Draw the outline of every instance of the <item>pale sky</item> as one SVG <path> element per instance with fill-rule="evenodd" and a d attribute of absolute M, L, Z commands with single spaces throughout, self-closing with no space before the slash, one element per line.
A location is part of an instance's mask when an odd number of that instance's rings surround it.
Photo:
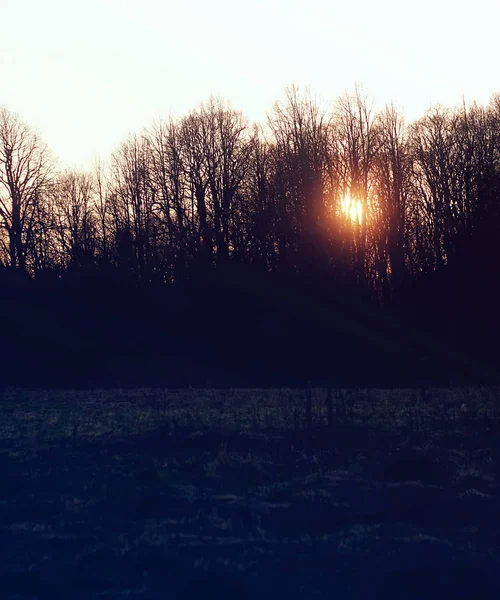
<path fill-rule="evenodd" d="M 392 100 L 403 109 L 409 121 L 421 115 L 430 104 L 439 102 L 453 107 L 464 99 L 486 102 L 494 92 L 500 92 L 500 0 L 420 0 L 416 3 L 403 0 L 208 0 L 0 0 L 0 104 L 17 113 L 44 138 L 55 154 L 66 166 L 87 168 L 98 154 L 105 160 L 129 133 L 138 132 L 159 117 L 182 116 L 212 95 L 221 95 L 252 120 L 263 122 L 275 101 L 282 97 L 285 86 L 295 82 L 303 89 L 307 87 L 325 103 L 334 102 L 339 95 L 361 83 L 379 106 Z"/>

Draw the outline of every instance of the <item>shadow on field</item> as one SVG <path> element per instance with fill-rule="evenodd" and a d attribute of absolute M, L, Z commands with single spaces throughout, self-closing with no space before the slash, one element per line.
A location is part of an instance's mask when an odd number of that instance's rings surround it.
<path fill-rule="evenodd" d="M 0 518 L 1 537 L 0 574 L 2 598 L 198 598 L 202 597 L 233 598 L 355 598 L 394 599 L 500 597 L 499 556 L 500 532 L 498 492 L 500 449 L 494 430 L 464 436 L 463 431 L 428 430 L 417 435 L 402 427 L 385 428 L 351 422 L 333 429 L 317 424 L 310 431 L 273 426 L 239 429 L 233 426 L 182 425 L 166 418 L 161 425 L 136 433 L 91 436 L 79 433 L 77 427 L 68 435 L 4 435 L 0 442 L 0 475 L 2 487 Z"/>

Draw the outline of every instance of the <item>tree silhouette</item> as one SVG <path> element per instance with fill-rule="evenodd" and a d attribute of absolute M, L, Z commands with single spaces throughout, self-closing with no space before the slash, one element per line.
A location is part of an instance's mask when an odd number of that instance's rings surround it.
<path fill-rule="evenodd" d="M 134 369 L 171 378 L 177 368 L 189 384 L 208 372 L 222 380 L 306 381 L 319 378 L 327 385 L 339 380 L 384 379 L 416 380 L 422 356 L 430 357 L 425 368 L 436 379 L 452 370 L 472 379 L 494 379 L 491 367 L 500 356 L 492 344 L 500 332 L 496 308 L 500 297 L 500 265 L 497 239 L 500 226 L 500 95 L 494 95 L 486 107 L 474 103 L 450 109 L 435 105 L 410 125 L 392 104 L 376 114 L 367 95 L 360 87 L 338 99 L 331 110 L 321 107 L 311 94 L 291 85 L 262 126 L 250 124 L 240 112 L 215 97 L 181 118 L 158 122 L 125 140 L 112 155 L 109 165 L 99 161 L 91 173 L 53 168 L 45 144 L 15 115 L 2 108 L 0 115 L 0 256 L 6 315 L 15 304 L 47 311 L 43 317 L 57 331 L 61 320 L 95 345 L 94 356 L 108 347 L 111 372 L 131 379 Z M 9 282 L 7 271 L 32 277 L 31 296 Z M 29 336 L 25 344 L 40 344 Z"/>
<path fill-rule="evenodd" d="M 25 272 L 30 261 L 35 227 L 40 217 L 41 207 L 46 189 L 50 182 L 50 168 L 47 149 L 40 141 L 37 135 L 14 114 L 1 107 L 0 112 L 0 215 L 2 228 L 7 234 L 7 239 L 2 238 L 2 246 L 9 258 L 10 267 Z"/>
<path fill-rule="evenodd" d="M 373 172 L 373 182 L 376 204 L 372 214 L 377 240 L 376 281 L 378 286 L 387 290 L 397 289 L 405 281 L 409 256 L 408 202 L 411 191 L 412 161 L 407 130 L 403 117 L 394 106 L 387 106 L 380 116 L 377 124 L 379 148 L 374 161 Z"/>

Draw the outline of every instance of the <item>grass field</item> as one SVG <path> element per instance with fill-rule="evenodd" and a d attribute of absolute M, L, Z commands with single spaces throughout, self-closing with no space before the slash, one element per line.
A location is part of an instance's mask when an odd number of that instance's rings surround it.
<path fill-rule="evenodd" d="M 73 391 L 9 389 L 0 397 L 0 599 L 174 598 L 266 599 L 327 598 L 365 599 L 500 598 L 500 390 L 495 388 L 404 390 L 335 390 L 328 411 L 326 390 L 312 389 L 308 408 L 305 390 L 119 390 Z"/>

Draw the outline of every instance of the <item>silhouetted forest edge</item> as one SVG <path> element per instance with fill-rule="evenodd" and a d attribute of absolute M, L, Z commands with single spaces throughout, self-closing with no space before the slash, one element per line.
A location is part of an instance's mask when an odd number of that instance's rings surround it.
<path fill-rule="evenodd" d="M 499 357 L 471 344 L 472 351 L 459 347 L 450 332 L 426 329 L 372 303 L 322 296 L 289 281 L 278 281 L 269 275 L 231 266 L 225 276 L 219 273 L 175 288 L 132 286 L 98 278 L 74 283 L 66 282 L 48 283 L 3 276 L 0 308 L 3 324 L 3 343 L 0 352 L 2 383 L 12 385 L 97 387 L 126 386 L 196 387 L 315 386 L 394 387 L 499 383 L 493 363 Z M 246 290 L 238 276 L 247 282 Z"/>
<path fill-rule="evenodd" d="M 409 125 L 393 105 L 375 113 L 368 97 L 360 88 L 339 98 L 332 111 L 323 110 L 310 95 L 292 86 L 275 106 L 264 126 L 253 125 L 225 102 L 213 98 L 181 119 L 159 122 L 123 142 L 107 164 L 100 162 L 90 172 L 60 169 L 37 134 L 8 109 L 0 108 L 0 383 L 17 385 L 102 386 L 379 386 L 383 387 L 498 383 L 500 320 L 498 310 L 500 295 L 500 95 L 494 95 L 486 107 L 474 103 L 454 109 L 433 105 L 422 118 Z"/>

